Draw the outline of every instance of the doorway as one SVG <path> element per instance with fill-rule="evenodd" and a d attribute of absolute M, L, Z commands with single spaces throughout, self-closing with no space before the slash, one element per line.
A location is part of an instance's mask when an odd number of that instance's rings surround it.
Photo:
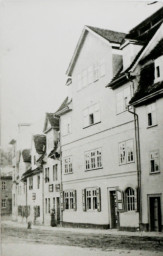
<path fill-rule="evenodd" d="M 159 195 L 152 195 L 150 196 L 149 197 L 149 223 L 150 231 L 154 231 L 159 232 L 161 231 L 161 196 Z"/>
<path fill-rule="evenodd" d="M 60 198 L 59 197 L 55 198 L 57 199 L 56 203 L 57 201 L 57 222 L 59 225 L 60 221 Z"/>
<path fill-rule="evenodd" d="M 110 220 L 111 218 L 111 224 L 110 222 L 111 226 L 109 227 L 113 229 L 118 227 L 118 220 L 117 207 L 116 192 L 115 190 L 113 191 L 108 192 L 110 193 L 110 212 L 111 216 Z"/>

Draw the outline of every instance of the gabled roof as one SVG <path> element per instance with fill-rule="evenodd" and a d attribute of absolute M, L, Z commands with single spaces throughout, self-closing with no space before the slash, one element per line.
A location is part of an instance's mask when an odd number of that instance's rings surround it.
<path fill-rule="evenodd" d="M 36 151 L 38 154 L 44 154 L 46 149 L 46 137 L 45 135 L 41 135 L 37 134 L 38 135 L 34 135 L 33 138 Z"/>
<path fill-rule="evenodd" d="M 67 96 L 66 98 L 55 113 L 54 115 L 56 116 L 60 116 L 62 114 L 67 112 L 71 110 L 69 107 L 69 106 L 72 101 L 73 100 L 69 100 L 69 99 Z"/>
<path fill-rule="evenodd" d="M 116 43 L 121 44 L 126 35 L 125 33 L 115 31 L 104 29 L 99 28 L 90 26 L 86 26 L 90 29 L 108 41 L 112 43 Z"/>
<path fill-rule="evenodd" d="M 24 149 L 22 152 L 23 161 L 26 162 L 31 163 L 31 150 L 29 149 Z"/>
<path fill-rule="evenodd" d="M 50 124 L 52 129 L 53 128 L 57 130 L 59 129 L 59 118 L 58 117 L 53 114 L 55 113 L 46 113 L 46 115 L 44 127 L 43 132 L 46 132 L 48 128 L 47 125 L 48 127 L 48 121 Z"/>
<path fill-rule="evenodd" d="M 12 145 L 16 143 L 16 141 L 17 140 L 13 139 L 8 143 Z"/>
<path fill-rule="evenodd" d="M 70 76 L 71 76 L 72 72 L 81 49 L 84 43 L 86 37 L 88 33 L 92 33 L 98 37 L 100 39 L 110 44 L 113 43 L 118 45 L 118 47 L 124 38 L 126 34 L 124 33 L 114 31 L 90 26 L 85 26 L 80 37 L 73 55 L 68 68 L 66 72 L 67 75 Z"/>
<path fill-rule="evenodd" d="M 151 59 L 153 60 L 158 58 L 159 56 L 163 55 L 163 39 L 161 39 L 158 43 L 148 55 L 139 62 L 142 64 L 146 62 Z"/>
<path fill-rule="evenodd" d="M 43 170 L 44 169 L 40 166 L 35 169 L 33 171 L 31 168 L 26 171 L 22 176 L 21 179 L 22 181 L 26 181 L 28 177 L 30 177 L 42 172 Z"/>

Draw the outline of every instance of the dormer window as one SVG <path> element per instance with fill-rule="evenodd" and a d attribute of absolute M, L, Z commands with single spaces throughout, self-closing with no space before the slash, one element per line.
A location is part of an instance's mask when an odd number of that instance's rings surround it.
<path fill-rule="evenodd" d="M 158 65 L 156 68 L 156 76 L 159 77 L 160 77 L 160 67 Z"/>
<path fill-rule="evenodd" d="M 156 58 L 154 62 L 155 64 L 155 82 L 159 82 L 163 80 L 163 71 L 162 73 L 163 67 L 163 56 L 158 57 L 157 60 Z"/>

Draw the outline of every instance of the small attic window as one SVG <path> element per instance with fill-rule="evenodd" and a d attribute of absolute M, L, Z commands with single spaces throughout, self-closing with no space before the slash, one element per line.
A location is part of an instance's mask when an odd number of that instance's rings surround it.
<path fill-rule="evenodd" d="M 157 78 L 160 77 L 160 67 L 158 65 L 156 68 L 156 74 Z"/>

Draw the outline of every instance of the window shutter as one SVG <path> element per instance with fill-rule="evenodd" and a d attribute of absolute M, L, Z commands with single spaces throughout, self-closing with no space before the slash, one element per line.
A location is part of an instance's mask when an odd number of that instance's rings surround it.
<path fill-rule="evenodd" d="M 124 212 L 124 192 L 119 189 L 117 189 L 116 192 L 116 197 L 117 207 L 117 211 L 122 212 Z"/>
<path fill-rule="evenodd" d="M 97 211 L 100 212 L 101 210 L 101 192 L 100 188 L 98 188 L 96 189 L 97 197 Z"/>
<path fill-rule="evenodd" d="M 62 211 L 63 211 L 65 207 L 63 206 L 65 206 L 64 197 L 64 192 L 60 192 L 60 206 Z"/>
<path fill-rule="evenodd" d="M 83 211 L 86 211 L 86 189 L 83 189 L 82 192 L 82 199 Z"/>
<path fill-rule="evenodd" d="M 75 189 L 73 192 L 73 210 L 76 211 L 77 209 L 77 194 Z"/>

